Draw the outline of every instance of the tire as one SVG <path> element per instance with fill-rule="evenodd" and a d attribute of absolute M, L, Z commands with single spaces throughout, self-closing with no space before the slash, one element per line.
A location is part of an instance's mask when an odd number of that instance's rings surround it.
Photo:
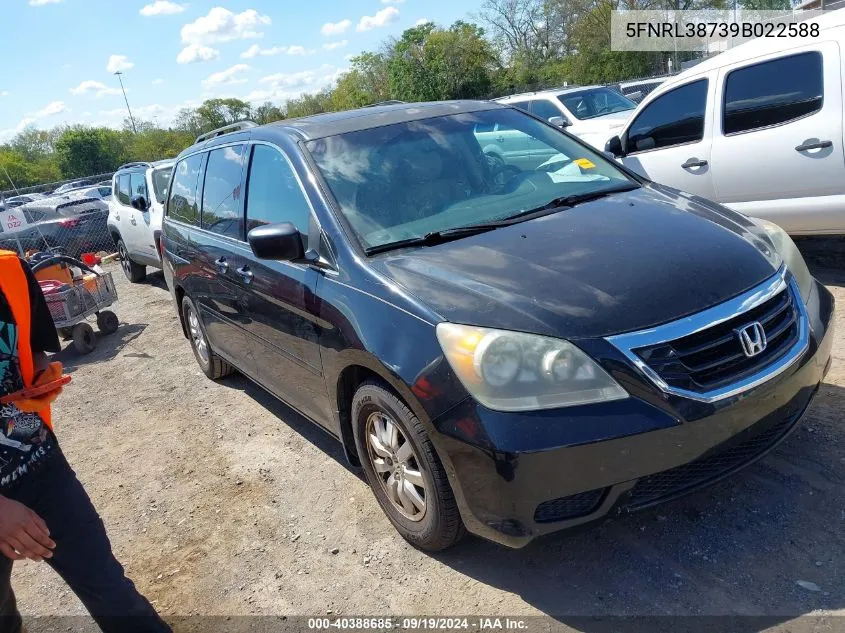
<path fill-rule="evenodd" d="M 400 535 L 417 548 L 428 551 L 441 551 L 454 545 L 464 536 L 465 531 L 451 487 L 436 451 L 421 422 L 399 398 L 379 382 L 369 381 L 360 386 L 353 397 L 352 410 L 353 429 L 357 450 L 369 484 L 381 507 Z M 398 432 L 391 447 L 386 440 L 379 443 L 382 452 L 378 451 L 369 436 L 387 438 L 390 434 L 389 422 Z M 396 492 L 389 494 L 387 489 L 398 479 L 399 483 L 391 489 L 404 492 L 404 499 Z M 381 457 L 386 451 L 388 458 Z M 420 500 L 425 507 L 420 509 Z"/>
<path fill-rule="evenodd" d="M 86 355 L 92 352 L 96 346 L 96 336 L 92 327 L 87 323 L 80 323 L 73 327 L 71 334 L 73 347 L 79 354 Z"/>
<path fill-rule="evenodd" d="M 101 333 L 108 335 L 115 333 L 118 329 L 120 324 L 117 315 L 113 312 L 109 310 L 103 310 L 97 316 L 97 326 Z"/>
<path fill-rule="evenodd" d="M 189 297 L 185 296 L 182 301 L 182 311 L 192 350 L 199 366 L 208 378 L 215 380 L 231 375 L 234 371 L 233 367 L 213 352 L 208 342 L 206 333 L 195 306 Z"/>
<path fill-rule="evenodd" d="M 117 245 L 119 257 L 121 262 L 121 266 L 127 279 L 132 283 L 139 283 L 144 281 L 146 277 L 146 267 L 135 262 L 129 257 L 128 252 L 122 239 L 117 239 Z"/>

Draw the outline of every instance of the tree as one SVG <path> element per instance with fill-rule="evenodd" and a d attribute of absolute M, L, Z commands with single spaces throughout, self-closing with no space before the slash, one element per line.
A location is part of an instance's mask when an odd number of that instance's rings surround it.
<path fill-rule="evenodd" d="M 284 119 L 284 113 L 282 109 L 272 104 L 273 103 L 268 101 L 254 109 L 250 117 L 252 120 L 261 125 Z"/>
<path fill-rule="evenodd" d="M 56 143 L 55 149 L 59 165 L 63 175 L 70 178 L 87 176 L 112 171 L 120 165 L 124 157 L 124 149 L 120 132 L 106 128 L 87 128 L 78 126 L 67 129 L 63 132 Z"/>
<path fill-rule="evenodd" d="M 187 132 L 195 136 L 238 121 L 250 118 L 252 113 L 250 103 L 234 98 L 217 98 L 204 101 L 197 109 L 183 109 L 178 113 L 174 122 L 174 127 L 179 130 Z"/>

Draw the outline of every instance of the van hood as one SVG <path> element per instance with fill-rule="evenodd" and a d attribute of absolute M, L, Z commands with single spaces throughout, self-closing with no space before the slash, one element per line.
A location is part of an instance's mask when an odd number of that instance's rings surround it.
<path fill-rule="evenodd" d="M 389 252 L 371 259 L 373 268 L 422 302 L 442 320 L 574 339 L 604 336 L 651 327 L 697 312 L 736 296 L 767 279 L 777 271 L 754 243 L 760 241 L 748 230 L 754 225 L 744 217 L 708 201 L 661 186 L 655 186 L 617 194 L 542 217 L 440 245 Z"/>

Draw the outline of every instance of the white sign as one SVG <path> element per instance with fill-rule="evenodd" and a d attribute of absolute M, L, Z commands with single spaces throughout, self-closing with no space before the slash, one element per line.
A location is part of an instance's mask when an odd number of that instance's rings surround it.
<path fill-rule="evenodd" d="M 0 231 L 5 234 L 19 232 L 25 229 L 28 224 L 26 218 L 22 212 L 17 209 L 13 209 L 5 211 L 0 211 Z"/>

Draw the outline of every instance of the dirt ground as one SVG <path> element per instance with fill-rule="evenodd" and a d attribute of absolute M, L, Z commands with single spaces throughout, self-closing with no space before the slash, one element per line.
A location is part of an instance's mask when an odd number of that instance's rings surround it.
<path fill-rule="evenodd" d="M 543 538 L 515 552 L 473 537 L 448 552 L 431 557 L 408 546 L 392 529 L 363 480 L 346 466 L 338 443 L 240 376 L 213 384 L 200 372 L 180 328 L 162 276 L 156 273 L 142 285 L 130 286 L 114 266 L 121 301 L 115 307 L 123 325 L 117 334 L 101 339 L 97 351 L 84 358 L 67 349 L 60 355 L 74 379 L 55 407 L 54 419 L 61 444 L 104 518 L 117 555 L 136 583 L 165 617 L 205 614 L 348 615 L 454 614 L 553 615 L 561 624 L 590 629 L 577 616 L 636 615 L 771 615 L 777 628 L 788 631 L 793 617 L 820 612 L 845 614 L 845 430 L 841 421 L 845 402 L 845 308 L 839 308 L 834 366 L 799 430 L 773 453 L 727 482 L 656 509 L 616 519 L 588 530 Z M 80 603 L 45 564 L 17 563 L 12 578 L 23 614 L 84 614 Z M 801 242 L 813 270 L 845 307 L 845 249 L 834 239 Z"/>

